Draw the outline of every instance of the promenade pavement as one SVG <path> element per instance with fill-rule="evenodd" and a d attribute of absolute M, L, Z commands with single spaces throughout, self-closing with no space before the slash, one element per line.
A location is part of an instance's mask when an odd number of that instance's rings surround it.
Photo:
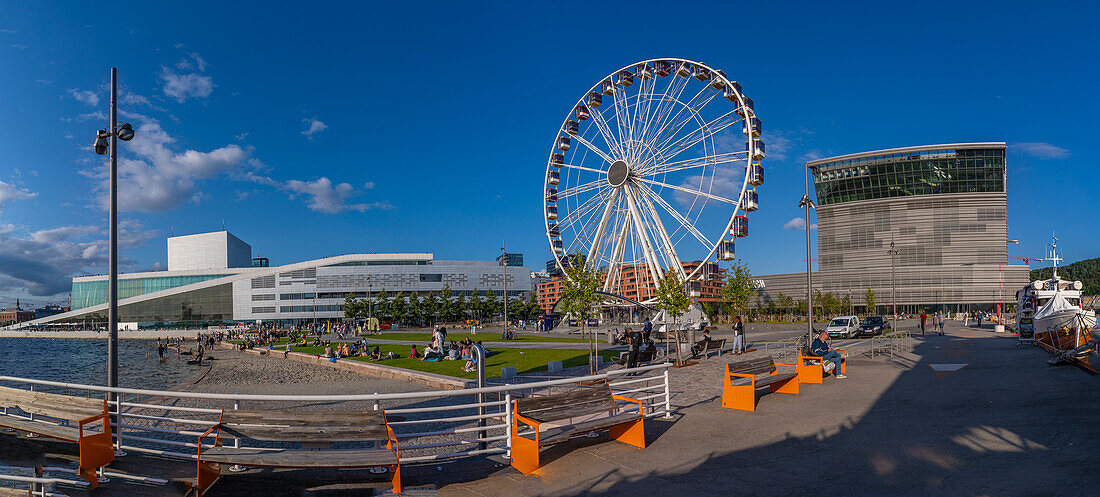
<path fill-rule="evenodd" d="M 683 368 L 674 375 L 680 409 L 674 422 L 654 421 L 647 424 L 648 449 L 642 450 L 601 438 L 574 441 L 543 451 L 543 477 L 524 477 L 509 466 L 477 481 L 458 481 L 442 486 L 440 495 L 586 496 L 591 495 L 804 495 L 824 493 L 854 495 L 1095 495 L 1100 478 L 1092 459 L 1100 431 L 1092 416 L 1100 406 L 1097 379 L 1073 367 L 1048 367 L 1044 351 L 1031 347 L 1018 348 L 1014 337 L 949 322 L 946 336 L 916 336 L 913 353 L 875 361 L 858 353 L 850 354 L 849 380 L 826 379 L 823 385 L 802 384 L 800 395 L 771 394 L 761 397 L 756 413 L 731 410 L 720 407 L 721 368 L 730 356 L 703 361 L 702 365 Z M 943 372 L 964 365 L 954 373 Z"/>

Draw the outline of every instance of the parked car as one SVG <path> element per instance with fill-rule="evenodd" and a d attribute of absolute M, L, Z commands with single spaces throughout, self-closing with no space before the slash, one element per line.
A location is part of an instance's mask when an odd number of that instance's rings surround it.
<path fill-rule="evenodd" d="M 826 330 L 830 338 L 852 338 L 858 335 L 860 328 L 860 319 L 856 316 L 840 316 L 832 319 Z"/>
<path fill-rule="evenodd" d="M 873 336 L 889 332 L 891 327 L 889 322 L 885 316 L 871 316 L 864 318 L 860 326 L 859 335 L 862 336 L 866 335 Z"/>

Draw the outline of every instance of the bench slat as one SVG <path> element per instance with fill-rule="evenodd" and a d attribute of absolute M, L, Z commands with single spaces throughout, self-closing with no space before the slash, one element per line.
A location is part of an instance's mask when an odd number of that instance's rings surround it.
<path fill-rule="evenodd" d="M 21 411 L 62 419 L 76 420 L 104 413 L 104 407 L 103 400 L 30 391 L 5 387 L 0 387 L 0 406 L 7 407 L 18 407 Z"/>
<path fill-rule="evenodd" d="M 260 450 L 223 447 L 217 447 L 202 450 L 200 461 L 227 464 L 237 464 L 260 467 L 301 468 L 364 468 L 391 465 L 396 465 L 398 460 L 394 453 L 387 449 L 337 450 Z"/>
<path fill-rule="evenodd" d="M 4 416 L 0 415 L 0 427 L 5 427 L 14 429 L 20 431 L 32 433 L 52 438 L 73 442 L 79 442 L 79 431 L 77 427 L 71 426 L 60 426 L 47 423 L 18 419 L 11 416 Z"/>
<path fill-rule="evenodd" d="M 222 424 L 221 432 L 231 436 L 269 441 L 304 442 L 322 442 L 384 440 L 389 435 L 384 425 L 340 426 L 287 426 Z"/>
<path fill-rule="evenodd" d="M 385 425 L 383 411 L 270 411 L 248 410 L 225 410 L 222 415 L 222 424 L 247 424 L 270 425 L 299 426 L 318 426 Z"/>
<path fill-rule="evenodd" d="M 616 408 L 608 386 L 604 385 L 600 387 L 587 389 L 580 389 L 565 393 L 527 399 L 518 400 L 518 413 L 539 422 L 547 422 L 603 412 L 608 412 Z"/>

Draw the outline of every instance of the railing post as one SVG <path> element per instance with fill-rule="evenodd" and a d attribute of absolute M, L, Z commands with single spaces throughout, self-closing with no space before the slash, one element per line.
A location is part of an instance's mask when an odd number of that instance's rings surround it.
<path fill-rule="evenodd" d="M 511 435 L 511 429 L 513 422 L 512 395 L 511 389 L 505 392 L 505 423 L 506 425 L 505 430 L 507 434 L 505 458 L 511 460 L 511 448 L 512 444 Z M 507 387 L 510 384 L 506 384 Z"/>
<path fill-rule="evenodd" d="M 242 472 L 246 470 L 246 468 L 236 464 L 229 466 L 229 471 L 234 472 Z M 240 437 L 234 437 L 233 446 L 235 448 L 240 448 Z M 233 410 L 240 410 L 240 401 L 234 399 Z"/>
<path fill-rule="evenodd" d="M 123 428 L 120 425 L 122 419 L 122 405 L 124 397 L 123 393 L 117 393 L 115 396 L 115 422 L 111 424 L 114 432 L 114 452 L 116 458 L 125 456 L 127 454 L 121 449 L 122 441 L 121 437 Z"/>
<path fill-rule="evenodd" d="M 663 374 L 665 393 L 665 411 L 664 419 L 671 419 L 670 381 L 669 376 L 669 370 L 667 366 L 664 369 L 664 376 Z"/>
<path fill-rule="evenodd" d="M 477 388 L 485 388 L 485 362 L 487 354 L 481 345 L 476 344 L 472 347 L 472 351 L 477 357 Z M 478 423 L 479 428 L 481 428 L 478 432 L 479 438 L 483 440 L 487 438 L 485 429 L 486 423 L 485 417 L 484 393 L 479 392 L 476 396 L 478 406 L 477 411 L 479 416 Z M 479 444 L 479 450 L 485 450 L 487 447 L 487 442 L 481 441 Z"/>

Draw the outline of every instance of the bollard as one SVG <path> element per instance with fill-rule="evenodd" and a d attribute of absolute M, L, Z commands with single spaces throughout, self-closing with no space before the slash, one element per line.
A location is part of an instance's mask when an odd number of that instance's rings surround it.
<path fill-rule="evenodd" d="M 548 373 L 563 373 L 563 366 L 561 361 L 549 361 L 547 367 Z"/>

